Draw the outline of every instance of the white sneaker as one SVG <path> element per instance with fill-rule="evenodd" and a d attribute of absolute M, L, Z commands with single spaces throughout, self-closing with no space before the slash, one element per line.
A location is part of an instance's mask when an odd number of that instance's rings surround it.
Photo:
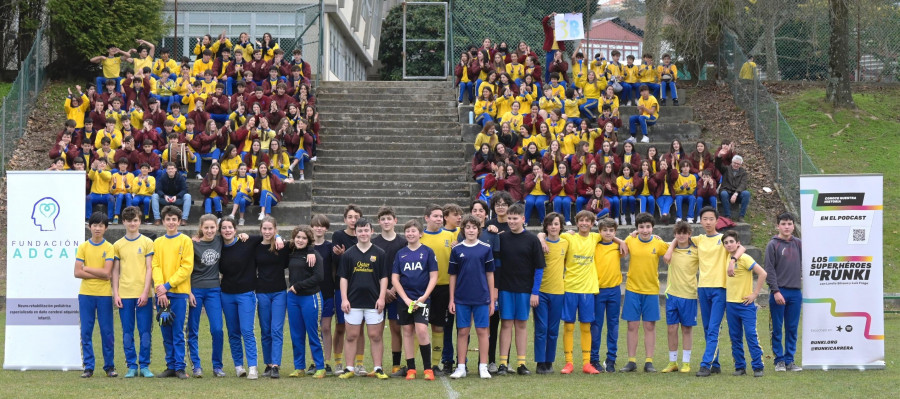
<path fill-rule="evenodd" d="M 247 379 L 250 380 L 257 380 L 259 377 L 258 371 L 256 366 L 250 366 L 249 368 L 249 372 L 247 375 Z"/>
<path fill-rule="evenodd" d="M 258 218 L 259 221 L 262 221 L 265 217 L 266 216 L 264 212 L 261 209 L 261 211 Z"/>
<path fill-rule="evenodd" d="M 636 141 L 635 137 L 630 137 L 626 139 L 625 142 L 635 143 Z"/>
<path fill-rule="evenodd" d="M 198 173 L 196 176 L 196 177 L 198 180 L 202 180 L 203 178 L 203 176 L 202 175 Z"/>
<path fill-rule="evenodd" d="M 247 375 L 247 373 L 245 369 L 241 366 L 236 366 L 235 368 L 235 372 L 237 377 L 246 377 Z"/>
<path fill-rule="evenodd" d="M 364 366 L 364 365 L 361 364 L 356 366 L 355 369 L 355 373 L 357 376 L 361 376 L 364 377 L 368 375 L 368 373 Z"/>
<path fill-rule="evenodd" d="M 317 156 L 313 156 L 310 160 L 313 162 L 316 162 L 317 160 Z"/>
<path fill-rule="evenodd" d="M 491 377 L 487 364 L 479 364 L 479 374 L 480 378 L 485 379 L 490 379 Z"/>
<path fill-rule="evenodd" d="M 336 363 L 334 369 L 333 373 L 335 376 L 339 376 L 344 373 L 344 368 L 342 363 Z"/>
<path fill-rule="evenodd" d="M 567 226 L 571 226 L 572 225 L 570 221 L 566 221 L 565 225 Z"/>
<path fill-rule="evenodd" d="M 650 141 L 648 136 L 644 136 L 641 140 L 641 143 L 649 143 Z"/>
<path fill-rule="evenodd" d="M 240 218 L 238 222 L 239 227 L 240 226 L 243 226 L 245 222 L 245 219 L 241 218 Z"/>
<path fill-rule="evenodd" d="M 680 222 L 683 220 L 680 218 L 676 218 L 676 223 Z"/>
<path fill-rule="evenodd" d="M 625 225 L 624 216 L 622 215 L 620 215 L 618 219 L 618 224 L 621 225 Z"/>
<path fill-rule="evenodd" d="M 466 371 L 464 366 L 462 367 L 458 367 L 450 376 L 451 379 L 456 379 L 465 378 L 467 375 Z M 480 370 L 481 366 L 479 366 Z"/>
<path fill-rule="evenodd" d="M 305 179 L 305 177 L 302 173 L 299 177 L 300 182 L 301 181 L 304 181 Z"/>

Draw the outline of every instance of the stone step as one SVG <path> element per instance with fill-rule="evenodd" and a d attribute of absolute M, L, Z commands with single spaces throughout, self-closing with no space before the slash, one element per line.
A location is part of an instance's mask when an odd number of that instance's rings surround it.
<path fill-rule="evenodd" d="M 414 123 L 400 120 L 396 121 L 371 121 L 358 119 L 348 121 L 326 120 L 325 123 L 329 129 L 356 128 L 381 129 L 391 129 L 398 131 L 405 129 L 422 131 L 425 134 L 434 130 L 458 127 L 457 121 L 423 121 Z"/>
<path fill-rule="evenodd" d="M 328 95 L 327 97 L 317 98 L 317 107 L 322 110 L 326 110 L 337 107 L 346 107 L 356 109 L 362 109 L 371 108 L 374 104 L 378 107 L 405 108 L 413 108 L 423 110 L 441 108 L 451 109 L 456 107 L 457 103 L 450 98 L 420 99 L 420 100 L 388 98 L 372 98 L 360 96 L 342 96 L 334 99 L 337 95 Z"/>
<path fill-rule="evenodd" d="M 444 184 L 448 184 L 452 182 L 468 182 L 466 175 L 459 173 L 430 173 L 428 174 L 403 172 L 391 173 L 381 173 L 367 171 L 352 173 L 353 179 L 375 182 L 380 180 L 383 181 L 423 181 L 427 180 Z M 316 175 L 315 183 L 330 182 L 340 181 L 348 177 L 348 173 L 337 173 L 325 172 L 319 171 Z M 434 185 L 439 183 L 430 183 Z"/>
<path fill-rule="evenodd" d="M 384 104 L 380 103 L 385 100 L 400 102 L 407 104 L 418 104 L 422 102 L 435 101 L 445 102 L 449 105 L 455 103 L 455 96 L 451 93 L 433 93 L 421 90 L 399 96 L 387 96 L 371 91 L 362 91 L 357 93 L 347 94 L 324 93 L 320 96 L 326 97 L 330 100 L 343 102 L 346 106 L 353 106 L 370 107 Z"/>
<path fill-rule="evenodd" d="M 660 120 L 679 121 L 690 121 L 694 119 L 693 107 L 683 106 L 666 106 L 660 108 L 659 115 Z M 637 115 L 638 111 L 636 106 L 619 106 L 620 117 L 624 124 L 628 123 L 628 118 L 632 115 Z M 468 105 L 458 106 L 457 112 L 460 122 L 467 122 L 469 117 L 469 112 L 473 112 L 474 106 Z"/>
<path fill-rule="evenodd" d="M 398 216 L 398 224 L 404 223 L 411 218 L 418 218 L 420 222 L 424 223 L 423 218 L 425 208 L 431 202 L 424 202 L 420 204 L 410 205 L 390 205 Z M 335 223 L 342 223 L 342 217 L 345 207 L 350 202 L 338 204 L 314 204 L 312 207 L 313 214 L 317 213 L 326 214 L 334 227 Z M 377 213 L 383 205 L 364 203 L 355 203 L 362 210 L 363 216 L 373 218 L 377 215 Z M 464 211 L 468 209 L 468 203 L 462 203 L 453 201 L 463 207 Z M 438 206 L 446 204 L 438 202 Z M 334 231 L 336 230 L 333 226 L 330 230 Z"/>
<path fill-rule="evenodd" d="M 383 180 L 365 180 L 354 174 L 337 180 L 325 180 L 320 177 L 312 186 L 312 191 L 317 192 L 330 189 L 356 189 L 360 190 L 371 189 L 422 190 L 469 190 L 471 185 L 478 184 L 474 182 L 448 181 L 437 181 L 433 176 L 423 175 L 412 175 L 416 178 L 408 180 L 397 179 Z M 427 177 L 430 180 L 422 180 Z"/>
<path fill-rule="evenodd" d="M 388 88 L 412 88 L 420 90 L 427 89 L 451 89 L 453 86 L 452 82 L 446 81 L 412 81 L 407 80 L 403 81 L 321 81 L 318 88 L 371 88 L 375 89 Z"/>
<path fill-rule="evenodd" d="M 335 205 L 333 204 L 345 205 L 350 202 L 377 205 L 383 205 L 388 204 L 392 206 L 424 206 L 431 203 L 443 204 L 450 203 L 467 203 L 469 200 L 468 196 L 450 196 L 446 195 L 428 196 L 418 196 L 414 197 L 410 196 L 368 196 L 364 198 L 357 195 L 325 196 L 314 195 L 314 206 L 325 205 Z"/>
<path fill-rule="evenodd" d="M 409 112 L 413 111 L 417 114 L 443 116 L 451 116 L 456 117 L 457 113 L 455 109 L 448 107 L 443 104 L 436 106 L 421 105 L 412 107 L 408 106 L 397 106 L 392 103 L 385 105 L 380 103 L 375 106 L 367 110 L 377 111 L 385 114 L 404 115 Z M 318 110 L 321 116 L 335 114 L 350 114 L 357 115 L 361 108 L 349 106 L 343 103 L 327 103 L 327 105 L 319 105 Z"/>
<path fill-rule="evenodd" d="M 460 143 L 451 146 L 437 145 L 428 146 L 427 148 L 417 147 L 413 145 L 405 144 L 381 145 L 381 148 L 370 148 L 368 144 L 360 144 L 352 147 L 348 146 L 343 146 L 340 148 L 322 148 L 318 150 L 318 162 L 321 164 L 327 164 L 330 159 L 352 158 L 356 158 L 364 162 L 369 159 L 383 157 L 392 153 L 398 155 L 391 158 L 393 161 L 406 163 L 406 158 L 419 157 L 427 159 L 444 158 L 455 158 L 457 162 L 464 162 L 465 150 L 464 145 Z"/>
<path fill-rule="evenodd" d="M 442 126 L 430 126 L 427 128 L 420 128 L 418 124 L 413 126 L 408 125 L 399 127 L 392 123 L 391 126 L 383 126 L 384 122 L 361 126 L 348 126 L 346 122 L 337 122 L 339 126 L 333 126 L 330 123 L 323 128 L 322 140 L 326 142 L 331 135 L 350 135 L 362 137 L 371 136 L 395 136 L 400 135 L 417 140 L 421 137 L 453 137 L 460 140 L 460 126 L 457 122 L 443 124 Z"/>
<path fill-rule="evenodd" d="M 465 198 L 471 194 L 471 190 L 467 187 L 454 186 L 448 187 L 443 187 L 443 185 L 434 185 L 430 188 L 410 187 L 412 188 L 392 187 L 370 188 L 357 188 L 350 186 L 341 186 L 323 185 L 324 187 L 315 186 L 313 189 L 313 198 L 317 200 L 321 196 L 342 196 L 349 198 L 386 197 L 423 197 L 428 198 L 432 197 Z"/>
<path fill-rule="evenodd" d="M 295 182 L 285 184 L 285 191 L 284 193 L 285 199 L 289 199 L 295 201 L 309 201 L 311 193 L 312 185 L 310 181 L 293 181 Z M 201 199 L 200 191 L 201 181 L 193 178 L 187 179 L 188 185 L 188 192 L 192 195 L 194 199 Z"/>
<path fill-rule="evenodd" d="M 279 220 L 283 219 L 290 223 L 299 223 L 299 218 L 304 217 L 308 218 L 309 212 L 312 204 L 308 201 L 300 201 L 287 199 L 274 206 L 272 210 L 271 215 Z M 192 198 L 193 202 L 188 221 L 189 224 L 198 222 L 201 215 L 205 213 L 202 198 Z M 255 219 L 259 216 L 260 207 L 257 205 L 250 205 L 246 210 L 245 217 L 248 221 L 251 217 Z M 233 203 L 229 201 L 227 205 L 223 206 L 223 214 L 230 214 Z M 98 205 L 94 207 L 94 211 L 98 211 L 102 208 Z M 152 210 L 150 213 L 152 219 Z"/>
<path fill-rule="evenodd" d="M 430 88 L 424 89 L 420 87 L 381 87 L 375 88 L 371 87 L 349 86 L 347 87 L 321 87 L 316 90 L 316 96 L 329 97 L 336 95 L 377 95 L 383 97 L 407 98 L 411 96 L 423 94 L 434 95 L 440 95 L 445 98 L 454 99 L 454 90 L 447 88 Z"/>
<path fill-rule="evenodd" d="M 360 163 L 356 168 L 361 168 L 368 169 L 374 166 L 392 166 L 402 162 L 406 167 L 417 166 L 458 166 L 466 162 L 461 155 L 452 157 L 412 157 L 407 155 L 405 159 L 390 156 L 382 152 L 380 157 L 367 157 L 364 164 Z M 328 165 L 336 165 L 344 164 L 348 161 L 360 161 L 355 155 L 336 159 L 326 158 L 318 158 L 317 168 L 327 168 Z"/>
<path fill-rule="evenodd" d="M 435 122 L 457 122 L 457 116 L 450 114 L 443 115 L 417 112 L 419 110 L 407 108 L 403 111 L 395 112 L 384 111 L 380 108 L 370 108 L 365 111 L 380 111 L 377 113 L 360 113 L 325 111 L 320 111 L 320 118 L 324 121 L 328 121 L 329 124 L 340 121 L 369 121 L 375 124 L 382 122 L 404 122 L 408 123 Z"/>
<path fill-rule="evenodd" d="M 648 135 L 652 141 L 659 142 L 669 142 L 672 140 L 677 139 L 690 142 L 700 137 L 702 128 L 698 123 L 691 122 L 689 123 L 660 123 L 648 127 Z M 482 130 L 482 126 L 475 124 L 462 124 L 462 141 L 473 143 L 477 135 Z M 624 126 L 619 129 L 618 136 L 621 142 L 631 136 L 628 126 Z M 640 136 L 640 130 L 637 135 Z M 640 140 L 641 136 L 636 139 Z"/>
<path fill-rule="evenodd" d="M 414 173 L 422 175 L 441 174 L 456 174 L 464 176 L 468 168 L 465 161 L 461 159 L 456 159 L 456 163 L 444 165 L 427 164 L 413 167 L 409 165 L 398 165 L 396 162 L 388 165 L 368 165 L 364 166 L 357 164 L 350 163 L 346 160 L 335 160 L 330 164 L 325 164 L 321 161 L 316 165 L 317 173 L 321 172 L 347 175 L 361 172 L 368 173 L 375 173 L 388 175 L 410 173 Z"/>
<path fill-rule="evenodd" d="M 336 134 L 323 133 L 322 137 L 323 143 L 327 143 L 327 147 L 342 148 L 347 145 L 352 144 L 364 145 L 368 148 L 373 145 L 380 146 L 394 146 L 399 144 L 430 145 L 451 145 L 462 144 L 458 128 L 455 128 L 455 135 L 446 135 L 435 132 L 414 136 L 406 135 L 366 134 L 372 129 L 346 129 L 332 130 Z M 389 131 L 388 133 L 398 133 L 395 129 L 384 129 Z M 350 131 L 360 130 L 360 134 L 354 134 Z M 325 147 L 324 144 L 320 149 Z"/>

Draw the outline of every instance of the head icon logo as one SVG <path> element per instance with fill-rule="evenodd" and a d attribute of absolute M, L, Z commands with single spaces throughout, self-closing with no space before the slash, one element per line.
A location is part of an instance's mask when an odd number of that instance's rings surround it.
<path fill-rule="evenodd" d="M 50 197 L 44 197 L 36 202 L 34 205 L 31 217 L 35 226 L 39 227 L 41 231 L 56 231 L 56 220 L 60 212 L 60 208 L 58 202 L 54 199 Z"/>

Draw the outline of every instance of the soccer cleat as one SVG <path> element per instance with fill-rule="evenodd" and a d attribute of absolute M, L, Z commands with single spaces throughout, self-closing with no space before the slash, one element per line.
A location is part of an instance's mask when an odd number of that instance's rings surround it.
<path fill-rule="evenodd" d="M 528 368 L 527 368 L 525 364 L 522 364 L 517 367 L 516 373 L 523 376 L 532 374 Z"/>
<path fill-rule="evenodd" d="M 745 369 L 741 368 L 740 369 L 736 369 L 732 374 L 734 376 L 743 376 L 747 374 Z"/>
<path fill-rule="evenodd" d="M 491 375 L 488 369 L 488 366 L 484 364 L 480 364 L 478 368 L 479 370 L 479 374 L 480 378 L 485 379 L 490 379 Z"/>
<path fill-rule="evenodd" d="M 775 365 L 775 371 L 778 372 L 783 372 L 787 370 L 786 367 L 785 362 L 777 362 Z"/>
<path fill-rule="evenodd" d="M 186 379 L 190 378 L 185 371 L 186 370 L 178 370 L 175 372 L 175 376 L 179 379 Z"/>
<path fill-rule="evenodd" d="M 678 371 L 678 367 L 677 362 L 669 362 L 666 367 L 662 370 L 661 371 L 662 373 L 666 373 Z"/>
<path fill-rule="evenodd" d="M 467 374 L 465 369 L 464 367 L 460 367 L 455 370 L 450 376 L 451 379 L 456 379 L 465 378 Z"/>
<path fill-rule="evenodd" d="M 553 363 L 551 362 L 546 362 L 544 363 L 545 367 L 545 370 L 546 374 L 552 374 L 556 371 L 553 368 Z"/>
<path fill-rule="evenodd" d="M 93 375 L 93 370 L 89 369 L 85 369 L 81 375 L 81 378 L 91 378 Z"/>
<path fill-rule="evenodd" d="M 270 378 L 276 379 L 280 378 L 279 366 L 273 366 L 270 374 Z"/>
<path fill-rule="evenodd" d="M 112 378 L 118 377 L 118 374 L 113 366 L 110 368 L 104 370 L 107 376 L 107 377 Z"/>
<path fill-rule="evenodd" d="M 247 377 L 247 371 L 241 366 L 236 366 L 235 369 L 235 373 L 237 377 Z"/>
<path fill-rule="evenodd" d="M 213 375 L 218 378 L 225 377 L 226 375 L 224 371 L 220 368 L 215 368 L 213 371 Z"/>
<path fill-rule="evenodd" d="M 326 374 L 326 370 L 322 369 L 318 370 L 316 370 L 312 377 L 318 379 L 320 379 L 325 378 Z"/>
<path fill-rule="evenodd" d="M 342 363 L 339 362 L 335 364 L 335 365 L 333 373 L 336 376 L 340 376 L 344 371 L 345 370 Z M 328 366 L 326 366 L 326 371 L 328 368 Z"/>
<path fill-rule="evenodd" d="M 657 372 L 652 362 L 645 362 L 644 368 L 644 372 L 649 373 L 653 373 Z"/>
<path fill-rule="evenodd" d="M 157 378 L 170 378 L 175 377 L 175 370 L 166 368 L 163 372 L 162 372 L 156 375 Z"/>
<path fill-rule="evenodd" d="M 591 364 L 584 364 L 582 370 L 584 374 L 589 374 L 593 375 L 594 374 L 600 374 L 600 371 Z"/>
<path fill-rule="evenodd" d="M 635 372 L 637 369 L 636 363 L 634 362 L 629 361 L 621 370 L 623 372 Z"/>
<path fill-rule="evenodd" d="M 338 378 L 343 379 L 348 379 L 352 378 L 356 376 L 356 374 L 348 369 L 344 369 L 344 370 L 338 377 Z"/>
<path fill-rule="evenodd" d="M 250 366 L 247 375 L 247 379 L 250 380 L 257 380 L 259 377 L 258 368 L 255 366 Z"/>
<path fill-rule="evenodd" d="M 139 370 L 140 376 L 144 378 L 154 378 L 154 374 L 151 372 L 149 368 L 144 367 Z"/>
<path fill-rule="evenodd" d="M 315 364 L 313 363 L 311 363 L 306 370 L 306 374 L 309 375 L 311 375 L 315 373 L 316 371 Z"/>
<path fill-rule="evenodd" d="M 401 378 L 407 375 L 408 368 L 405 366 L 394 366 L 395 368 L 390 376 L 396 378 Z"/>
<path fill-rule="evenodd" d="M 701 367 L 695 375 L 698 377 L 708 377 L 711 375 L 711 371 L 708 367 Z"/>
<path fill-rule="evenodd" d="M 453 362 L 443 362 L 442 365 L 442 373 L 445 375 L 449 375 L 455 371 Z"/>
<path fill-rule="evenodd" d="M 710 368 L 710 373 L 713 374 L 721 374 L 721 368 L 718 366 L 714 366 Z"/>
<path fill-rule="evenodd" d="M 192 376 L 195 378 L 202 378 L 202 369 L 200 368 L 194 368 L 192 372 Z"/>
<path fill-rule="evenodd" d="M 501 364 L 500 366 L 499 364 L 498 370 L 496 374 L 499 375 L 503 376 L 507 375 L 508 371 L 508 369 L 507 365 L 503 364 Z"/>
<path fill-rule="evenodd" d="M 690 373 L 691 369 L 690 364 L 688 363 L 683 363 L 681 368 L 679 371 L 682 373 Z"/>
<path fill-rule="evenodd" d="M 570 374 L 573 372 L 574 368 L 574 367 L 573 363 L 566 363 L 565 365 L 560 372 L 562 374 Z"/>
<path fill-rule="evenodd" d="M 403 368 L 405 368 L 405 366 L 394 365 L 393 367 L 392 365 L 392 374 L 395 373 L 396 373 L 399 371 Z"/>
<path fill-rule="evenodd" d="M 330 376 L 333 375 L 334 375 L 334 373 L 330 365 L 328 364 L 326 364 L 325 367 L 325 374 Z"/>
<path fill-rule="evenodd" d="M 429 381 L 433 381 L 435 378 L 434 370 L 432 369 L 425 369 L 424 372 L 424 379 Z M 406 378 L 409 379 L 409 373 Z"/>
<path fill-rule="evenodd" d="M 302 377 L 306 375 L 306 373 L 304 370 L 296 369 L 288 375 L 288 377 L 293 378 L 298 378 Z"/>
<path fill-rule="evenodd" d="M 606 367 L 605 368 L 607 373 L 614 373 L 616 370 L 615 363 L 616 362 L 607 360 L 605 363 L 606 363 Z"/>
<path fill-rule="evenodd" d="M 753 372 L 753 376 L 756 378 L 763 377 L 764 375 L 763 369 L 755 369 Z"/>
<path fill-rule="evenodd" d="M 271 377 L 272 367 L 267 365 L 263 372 L 262 377 Z"/>
<path fill-rule="evenodd" d="M 374 377 L 375 377 L 382 380 L 391 378 L 384 372 L 384 371 L 381 367 L 377 368 L 373 371 Z"/>
<path fill-rule="evenodd" d="M 408 380 L 415 380 L 417 375 L 417 371 L 408 369 L 406 370 L 405 371 L 405 379 Z M 425 370 L 426 374 L 427 375 L 430 370 Z M 432 375 L 433 377 L 433 372 Z"/>
<path fill-rule="evenodd" d="M 133 378 L 137 376 L 138 370 L 135 368 L 129 368 L 127 372 L 124 377 L 125 378 Z"/>
<path fill-rule="evenodd" d="M 498 370 L 498 367 L 496 363 L 492 362 L 488 364 L 488 372 L 492 374 L 496 374 Z"/>
<path fill-rule="evenodd" d="M 786 370 L 788 371 L 795 372 L 800 372 L 803 370 L 801 366 L 800 366 L 795 363 L 791 362 L 786 366 Z"/>
<path fill-rule="evenodd" d="M 435 365 L 436 366 L 432 366 L 431 370 L 436 377 L 440 377 L 445 375 L 444 374 L 441 370 L 440 367 Z"/>

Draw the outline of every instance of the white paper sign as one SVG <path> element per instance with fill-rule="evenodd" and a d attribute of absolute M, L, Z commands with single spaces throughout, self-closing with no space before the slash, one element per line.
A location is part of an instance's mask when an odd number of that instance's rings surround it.
<path fill-rule="evenodd" d="M 582 13 L 568 13 L 566 14 L 556 14 L 554 20 L 554 34 L 557 41 L 579 40 L 585 38 Z"/>

